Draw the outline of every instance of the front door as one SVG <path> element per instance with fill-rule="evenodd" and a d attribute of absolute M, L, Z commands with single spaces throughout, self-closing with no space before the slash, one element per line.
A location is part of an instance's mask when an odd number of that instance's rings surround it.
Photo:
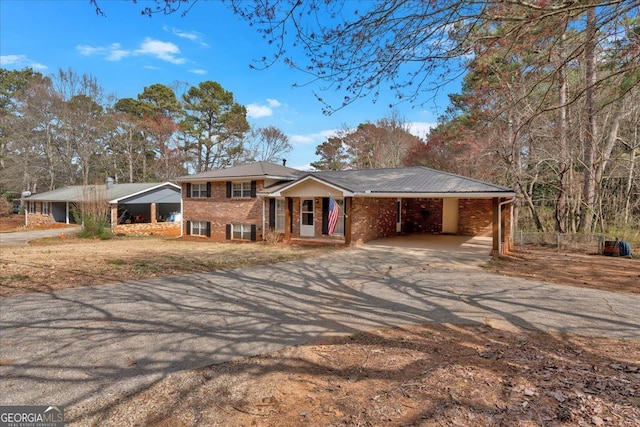
<path fill-rule="evenodd" d="M 301 199 L 300 235 L 302 236 L 309 237 L 313 237 L 315 233 L 314 230 L 314 199 Z"/>

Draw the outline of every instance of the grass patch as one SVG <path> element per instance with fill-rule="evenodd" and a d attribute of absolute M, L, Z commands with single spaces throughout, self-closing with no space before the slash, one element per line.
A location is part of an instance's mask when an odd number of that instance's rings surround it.
<path fill-rule="evenodd" d="M 30 276 L 21 274 L 14 274 L 4 277 L 0 277 L 0 283 L 4 282 L 8 283 L 25 281 L 30 279 Z"/>
<path fill-rule="evenodd" d="M 126 264 L 126 261 L 121 259 L 109 259 L 105 261 L 106 264 L 111 265 L 118 266 L 122 266 Z"/>

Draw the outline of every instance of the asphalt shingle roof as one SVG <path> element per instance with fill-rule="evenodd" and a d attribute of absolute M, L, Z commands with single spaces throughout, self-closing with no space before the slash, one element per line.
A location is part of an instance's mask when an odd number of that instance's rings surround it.
<path fill-rule="evenodd" d="M 213 170 L 180 177 L 175 180 L 179 182 L 188 182 L 208 180 L 216 180 L 238 178 L 260 178 L 258 177 L 277 179 L 286 179 L 290 180 L 298 178 L 304 172 L 284 166 L 268 162 L 263 161 L 254 163 L 242 165 L 224 169 Z"/>
<path fill-rule="evenodd" d="M 95 191 L 105 195 L 105 198 L 110 201 L 119 200 L 154 188 L 162 185 L 164 183 L 126 183 L 122 184 L 113 184 L 113 188 L 107 190 L 105 185 L 74 186 L 70 186 L 32 195 L 24 200 L 33 201 L 56 202 L 78 202 L 83 200 L 85 193 Z"/>
<path fill-rule="evenodd" d="M 405 168 L 329 171 L 315 172 L 308 174 L 355 193 L 494 193 L 512 192 L 511 189 L 470 178 L 424 167 L 409 167 Z"/>

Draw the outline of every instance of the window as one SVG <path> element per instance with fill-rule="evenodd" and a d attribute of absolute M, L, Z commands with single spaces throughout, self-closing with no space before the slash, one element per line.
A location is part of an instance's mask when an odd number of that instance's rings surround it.
<path fill-rule="evenodd" d="M 205 183 L 201 184 L 191 184 L 191 197 L 194 198 L 206 198 L 207 196 L 207 185 L 208 184 Z"/>
<path fill-rule="evenodd" d="M 205 221 L 191 221 L 191 235 L 201 236 L 205 236 L 205 238 L 208 234 L 208 223 Z"/>
<path fill-rule="evenodd" d="M 251 182 L 232 182 L 232 198 L 251 198 Z"/>
<path fill-rule="evenodd" d="M 32 201 L 28 202 L 28 212 L 32 214 L 35 214 L 36 210 L 36 203 Z"/>
<path fill-rule="evenodd" d="M 254 240 L 252 233 L 252 228 L 255 227 L 251 224 L 244 224 L 236 223 L 231 225 L 231 235 L 232 239 L 237 240 Z"/>
<path fill-rule="evenodd" d="M 285 220 L 285 199 L 277 199 L 275 207 L 275 225 L 274 230 L 278 232 L 284 232 L 285 226 L 284 228 Z"/>
<path fill-rule="evenodd" d="M 50 206 L 48 202 L 43 202 L 41 208 L 41 213 L 44 215 L 49 215 L 50 213 Z"/>

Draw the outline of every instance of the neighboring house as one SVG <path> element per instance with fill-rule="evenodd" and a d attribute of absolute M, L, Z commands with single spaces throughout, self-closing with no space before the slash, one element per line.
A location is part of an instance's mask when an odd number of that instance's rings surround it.
<path fill-rule="evenodd" d="M 76 223 L 76 214 L 81 203 L 92 203 L 96 201 L 105 201 L 109 203 L 111 228 L 115 233 L 130 234 L 146 234 L 179 235 L 181 228 L 181 201 L 180 186 L 169 182 L 159 183 L 134 183 L 116 184 L 109 178 L 105 185 L 70 186 L 28 196 L 24 200 L 26 210 L 25 225 L 30 225 L 54 222 L 70 224 Z"/>
<path fill-rule="evenodd" d="M 183 234 L 206 237 L 216 241 L 231 240 L 263 240 L 269 231 L 282 233 L 284 241 L 352 244 L 405 233 L 446 233 L 464 235 L 493 235 L 494 251 L 502 251 L 510 233 L 510 204 L 515 194 L 512 190 L 488 183 L 423 167 L 311 172 L 305 172 L 266 162 L 259 162 L 225 169 L 205 172 L 177 178 L 182 187 L 184 224 Z M 329 234 L 331 220 L 335 222 L 335 229 Z M 330 215 L 330 205 L 337 208 Z"/>

